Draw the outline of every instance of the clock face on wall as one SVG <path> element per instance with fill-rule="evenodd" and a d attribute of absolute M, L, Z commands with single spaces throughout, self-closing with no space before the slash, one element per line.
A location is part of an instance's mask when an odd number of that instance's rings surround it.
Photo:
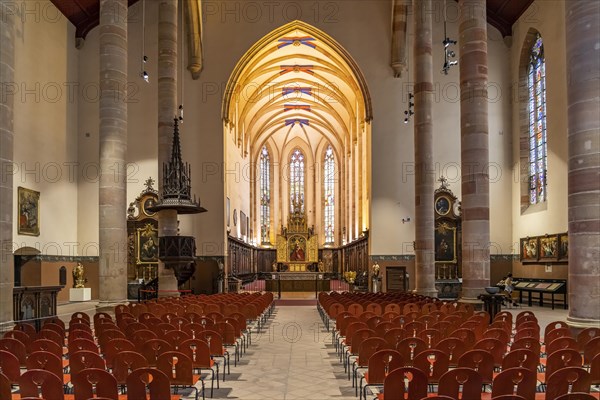
<path fill-rule="evenodd" d="M 154 198 L 150 197 L 143 202 L 143 212 L 148 216 L 153 216 L 157 213 L 149 211 L 148 209 L 154 206 L 155 204 Z"/>
<path fill-rule="evenodd" d="M 233 223 L 235 227 L 237 224 L 237 211 L 235 208 L 233 211 Z"/>
<path fill-rule="evenodd" d="M 443 216 L 448 214 L 450 210 L 450 201 L 447 197 L 443 196 L 439 197 L 435 203 L 435 210 L 439 215 Z"/>

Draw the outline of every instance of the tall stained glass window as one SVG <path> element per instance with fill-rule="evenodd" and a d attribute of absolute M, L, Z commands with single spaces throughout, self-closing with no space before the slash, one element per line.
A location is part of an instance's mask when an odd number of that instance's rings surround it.
<path fill-rule="evenodd" d="M 298 149 L 294 149 L 290 158 L 290 179 L 289 183 L 290 189 L 290 212 L 299 211 L 304 213 L 304 201 L 305 179 L 305 159 L 304 154 Z"/>
<path fill-rule="evenodd" d="M 271 192 L 270 169 L 270 156 L 267 148 L 265 145 L 261 151 L 259 164 L 260 166 L 260 212 L 261 234 L 261 239 L 262 243 L 270 243 L 270 206 Z"/>
<path fill-rule="evenodd" d="M 335 206 L 335 163 L 333 150 L 330 144 L 325 152 L 324 163 L 324 216 L 325 238 L 325 244 L 334 244 L 335 211 L 334 204 Z"/>
<path fill-rule="evenodd" d="M 546 120 L 546 92 L 544 51 L 542 39 L 538 34 L 530 52 L 530 60 L 528 68 L 528 101 L 529 123 L 529 201 L 531 205 L 543 202 L 547 199 L 547 153 Z"/>

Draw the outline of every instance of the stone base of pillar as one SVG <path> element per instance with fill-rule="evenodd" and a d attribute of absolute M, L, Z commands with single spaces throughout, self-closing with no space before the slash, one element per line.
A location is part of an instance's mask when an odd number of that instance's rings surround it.
<path fill-rule="evenodd" d="M 571 328 L 580 329 L 582 330 L 589 327 L 600 328 L 600 321 L 598 320 L 593 320 L 576 318 L 569 316 L 567 318 L 567 323 Z"/>
<path fill-rule="evenodd" d="M 159 288 L 158 297 L 168 297 L 179 296 L 177 279 L 174 274 L 173 270 L 165 267 L 163 263 L 159 263 L 158 270 L 158 286 Z"/>
<path fill-rule="evenodd" d="M 420 295 L 432 297 L 438 297 L 438 291 L 434 288 L 416 288 L 414 292 Z"/>
<path fill-rule="evenodd" d="M 8 321 L 0 323 L 0 333 L 1 333 L 12 330 L 13 329 L 15 324 L 14 321 Z"/>

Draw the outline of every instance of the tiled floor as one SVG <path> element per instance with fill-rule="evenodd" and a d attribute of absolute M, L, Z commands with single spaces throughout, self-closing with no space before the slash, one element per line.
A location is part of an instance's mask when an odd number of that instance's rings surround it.
<path fill-rule="evenodd" d="M 343 367 L 339 360 L 331 343 L 331 337 L 322 324 L 315 306 L 282 306 L 277 307 L 272 317 L 260 335 L 253 334 L 252 344 L 235 368 L 232 364 L 231 372 L 214 392 L 214 399 L 273 400 L 338 399 L 345 400 L 356 399 L 351 383 L 346 378 Z M 543 330 L 548 323 L 558 320 L 566 320 L 568 310 L 524 306 L 508 310 L 516 315 L 523 310 L 533 310 Z M 96 302 L 63 304 L 58 307 L 59 315 L 67 322 L 73 312 L 84 311 L 91 315 L 95 313 Z M 314 293 L 283 296 L 284 299 L 314 299 Z M 207 381 L 207 399 L 210 392 L 210 381 Z M 192 395 L 184 399 L 193 399 Z"/>

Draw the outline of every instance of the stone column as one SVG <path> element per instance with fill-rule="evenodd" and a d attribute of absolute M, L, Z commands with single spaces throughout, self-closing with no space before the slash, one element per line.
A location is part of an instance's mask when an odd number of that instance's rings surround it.
<path fill-rule="evenodd" d="M 163 185 L 163 165 L 170 160 L 173 131 L 173 121 L 177 114 L 178 107 L 177 102 L 177 39 L 178 5 L 177 0 L 161 0 L 159 5 L 158 42 L 158 167 L 159 175 L 158 184 Z M 177 212 L 173 210 L 163 210 L 158 213 L 159 227 L 159 236 L 177 236 Z M 160 262 L 158 268 L 159 290 L 177 290 L 178 286 L 173 270 L 165 268 L 165 264 Z M 175 295 L 172 291 L 167 295 Z"/>
<path fill-rule="evenodd" d="M 14 279 L 14 261 L 12 245 L 13 225 L 13 144 L 14 133 L 13 120 L 14 97 L 8 94 L 14 84 L 14 59 L 15 27 L 14 14 L 10 6 L 15 5 L 12 1 L 0 0 L 0 120 L 0 247 L 0 332 L 9 329 L 13 322 L 12 302 Z"/>
<path fill-rule="evenodd" d="M 394 77 L 399 78 L 401 77 L 403 71 L 406 70 L 407 64 L 407 49 L 406 38 L 407 30 L 408 0 L 394 0 L 393 9 L 392 32 L 392 37 L 391 66 L 394 72 Z"/>
<path fill-rule="evenodd" d="M 415 277 L 416 291 L 420 294 L 431 296 L 437 296 L 435 285 L 434 230 L 434 184 L 433 141 L 433 68 L 432 45 L 432 0 L 414 0 L 413 4 L 414 14 L 414 60 L 415 70 L 414 99 L 415 104 L 414 125 L 415 194 Z"/>
<path fill-rule="evenodd" d="M 468 301 L 476 301 L 478 295 L 484 292 L 484 288 L 490 285 L 490 262 L 489 187 L 488 170 L 489 156 L 487 86 L 488 82 L 486 0 L 459 0 L 459 35 L 460 57 L 459 61 L 461 100 L 460 104 L 461 120 L 461 179 L 462 201 L 462 299 Z"/>
<path fill-rule="evenodd" d="M 600 3 L 591 1 L 566 1 L 566 32 L 568 116 L 568 191 L 569 273 L 568 281 L 569 289 L 569 315 L 567 319 L 570 325 L 581 328 L 600 325 L 600 204 L 600 102 L 598 96 L 600 89 L 600 57 L 598 47 L 600 40 L 599 27 Z"/>
<path fill-rule="evenodd" d="M 101 171 L 99 189 L 99 244 L 100 248 L 99 287 L 99 297 L 101 302 L 112 302 L 126 300 L 127 278 L 126 179 L 127 129 L 127 27 L 128 0 L 100 0 L 99 48 L 100 52 L 100 98 L 99 107 L 100 167 Z"/>

